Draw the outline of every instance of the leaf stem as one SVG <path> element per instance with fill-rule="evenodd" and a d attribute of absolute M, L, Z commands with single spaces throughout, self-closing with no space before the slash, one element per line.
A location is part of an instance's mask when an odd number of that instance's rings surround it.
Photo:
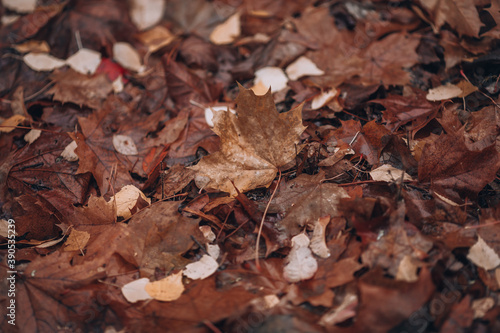
<path fill-rule="evenodd" d="M 257 236 L 255 254 L 256 266 L 259 271 L 260 271 L 259 255 L 259 245 L 263 227 L 264 221 L 271 203 L 276 193 L 280 183 L 282 174 L 280 169 L 279 172 L 278 182 L 267 204 L 261 220 Z"/>

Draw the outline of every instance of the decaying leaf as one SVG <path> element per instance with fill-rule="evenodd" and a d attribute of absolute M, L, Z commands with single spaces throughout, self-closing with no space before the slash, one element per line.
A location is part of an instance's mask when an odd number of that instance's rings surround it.
<path fill-rule="evenodd" d="M 84 231 L 79 231 L 75 229 L 72 229 L 70 234 L 68 238 L 64 244 L 64 251 L 81 251 L 84 249 L 88 242 L 90 238 L 90 234 L 88 232 Z"/>
<path fill-rule="evenodd" d="M 284 276 L 286 280 L 293 283 L 309 279 L 314 276 L 318 268 L 318 264 L 316 260 L 313 256 L 310 248 L 309 247 L 310 241 L 306 234 L 302 233 L 292 238 L 292 248 L 286 259 L 286 263 L 283 272 Z"/>
<path fill-rule="evenodd" d="M 212 256 L 208 255 L 203 255 L 201 259 L 198 261 L 187 265 L 182 274 L 191 279 L 195 280 L 200 279 L 204 279 L 215 273 L 219 266 L 217 262 Z"/>
<path fill-rule="evenodd" d="M 13 131 L 16 127 L 17 126 L 26 119 L 26 117 L 22 115 L 14 115 L 0 123 L 0 133 L 8 133 Z"/>
<path fill-rule="evenodd" d="M 192 167 L 197 173 L 195 180 L 198 187 L 206 189 L 212 189 L 231 193 L 231 195 L 236 195 L 235 187 L 241 192 L 264 186 L 269 186 L 276 175 L 279 168 L 292 161 L 300 149 L 297 145 L 299 141 L 299 137 L 305 128 L 302 124 L 301 117 L 302 106 L 297 107 L 289 112 L 278 114 L 270 90 L 265 96 L 257 96 L 251 91 L 240 86 L 240 92 L 236 100 L 237 105 L 236 114 L 230 112 L 216 111 L 214 118 L 214 131 L 221 139 L 221 150 L 202 159 L 196 166 Z"/>
<path fill-rule="evenodd" d="M 138 203 L 140 198 L 146 205 L 151 203 L 151 199 L 147 198 L 142 191 L 133 185 L 126 185 L 114 196 L 110 200 L 111 203 L 116 204 L 117 216 L 127 219 L 133 214 L 131 212 Z"/>
<path fill-rule="evenodd" d="M 127 300 L 128 302 L 133 303 L 150 299 L 153 297 L 146 291 L 146 287 L 150 282 L 148 278 L 142 278 L 131 282 L 124 285 L 121 290 L 123 295 Z"/>
<path fill-rule="evenodd" d="M 479 235 L 478 240 L 476 244 L 470 248 L 467 258 L 473 262 L 478 266 L 484 269 L 489 270 L 493 269 L 500 265 L 500 258 L 496 252 L 490 247 L 488 245 Z"/>
<path fill-rule="evenodd" d="M 173 301 L 179 298 L 182 294 L 185 289 L 182 280 L 182 271 L 168 276 L 163 279 L 154 282 L 150 282 L 146 284 L 144 288 L 149 295 L 153 298 L 157 300 L 166 302 Z"/>

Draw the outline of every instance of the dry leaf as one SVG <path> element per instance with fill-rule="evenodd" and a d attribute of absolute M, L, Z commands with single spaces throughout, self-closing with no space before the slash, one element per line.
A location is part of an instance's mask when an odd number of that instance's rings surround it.
<path fill-rule="evenodd" d="M 53 99 L 65 103 L 70 102 L 81 106 L 85 105 L 91 108 L 97 109 L 101 107 L 101 103 L 108 95 L 112 90 L 111 84 L 104 74 L 88 77 L 73 70 L 71 69 L 64 72 L 54 72 L 51 77 L 55 84 L 48 92 L 50 94 L 54 94 Z"/>
<path fill-rule="evenodd" d="M 330 252 L 327 246 L 325 241 L 325 237 L 326 227 L 330 221 L 330 217 L 328 214 L 326 217 L 322 217 L 318 219 L 314 226 L 313 234 L 311 238 L 311 242 L 310 247 L 313 253 L 320 257 L 324 258 L 328 258 L 330 256 Z"/>
<path fill-rule="evenodd" d="M 213 106 L 204 109 L 205 111 L 205 119 L 207 123 L 210 127 L 213 127 L 214 126 L 213 119 L 214 115 L 214 111 L 226 111 L 228 110 L 234 114 L 237 112 L 233 109 L 229 108 L 226 106 Z"/>
<path fill-rule="evenodd" d="M 215 28 L 210 35 L 210 41 L 215 44 L 219 45 L 228 44 L 234 41 L 241 34 L 240 23 L 240 14 L 237 12 L 230 17 L 224 22 L 216 27 Z"/>
<path fill-rule="evenodd" d="M 284 276 L 286 280 L 293 283 L 309 279 L 314 276 L 318 268 L 317 260 L 313 256 L 309 246 L 310 242 L 308 236 L 302 233 L 292 238 L 292 248 L 289 254 L 285 260 L 286 264 L 283 271 Z"/>
<path fill-rule="evenodd" d="M 241 192 L 269 185 L 275 177 L 279 168 L 292 161 L 300 149 L 297 145 L 299 141 L 299 137 L 305 128 L 302 124 L 301 105 L 286 113 L 278 113 L 274 104 L 271 91 L 263 96 L 257 96 L 251 91 L 240 86 L 240 92 L 236 100 L 237 105 L 236 114 L 229 112 L 215 112 L 214 123 L 214 132 L 221 137 L 221 150 L 204 158 L 195 166 L 191 168 L 197 172 L 195 180 L 198 187 L 228 192 L 235 196 L 236 192 L 235 187 Z"/>
<path fill-rule="evenodd" d="M 61 154 L 62 157 L 66 160 L 70 162 L 73 162 L 78 160 L 79 158 L 77 154 L 76 156 L 75 149 L 77 148 L 77 144 L 76 141 L 73 140 L 70 144 L 67 145 Z"/>
<path fill-rule="evenodd" d="M 331 90 L 326 90 L 322 92 L 318 95 L 314 97 L 311 103 L 311 109 L 314 110 L 318 109 L 324 106 L 330 102 L 338 93 L 338 89 L 329 89 Z"/>
<path fill-rule="evenodd" d="M 145 287 L 146 292 L 153 298 L 159 301 L 163 301 L 167 302 L 176 300 L 180 297 L 185 289 L 182 280 L 182 271 L 179 271 L 178 273 L 170 275 L 161 280 L 153 282 L 149 282 Z"/>
<path fill-rule="evenodd" d="M 83 48 L 71 56 L 66 60 L 66 64 L 76 71 L 82 74 L 94 74 L 96 70 L 101 62 L 101 54 L 93 50 Z"/>
<path fill-rule="evenodd" d="M 73 228 L 68 238 L 64 244 L 65 246 L 64 251 L 79 251 L 84 249 L 90 238 L 90 234 L 88 232 L 84 231 L 79 231 Z"/>
<path fill-rule="evenodd" d="M 137 37 L 142 43 L 148 47 L 148 52 L 150 53 L 154 52 L 167 45 L 171 43 L 175 38 L 171 31 L 162 26 L 155 26 L 155 27 L 139 34 Z"/>
<path fill-rule="evenodd" d="M 11 10 L 20 13 L 29 13 L 33 12 L 36 8 L 37 0 L 2 0 L 2 5 Z"/>
<path fill-rule="evenodd" d="M 448 84 L 437 87 L 429 90 L 429 91 L 426 97 L 428 101 L 438 101 L 450 99 L 455 98 L 461 95 L 463 90 L 459 87 L 453 84 L 448 83 Z"/>
<path fill-rule="evenodd" d="M 151 203 L 151 200 L 145 196 L 143 192 L 133 185 L 126 185 L 114 196 L 109 201 L 116 204 L 117 216 L 122 217 L 126 219 L 132 216 L 131 210 L 136 206 L 140 197 L 141 199 L 149 204 Z"/>
<path fill-rule="evenodd" d="M 286 88 L 287 86 L 288 79 L 282 69 L 278 67 L 265 67 L 260 69 L 255 72 L 254 86 L 251 88 L 256 95 L 265 95 L 270 88 L 273 92 L 277 92 Z"/>
<path fill-rule="evenodd" d="M 393 182 L 401 180 L 401 175 L 404 174 L 403 179 L 405 181 L 410 181 L 413 179 L 407 173 L 402 170 L 396 168 L 389 164 L 385 164 L 369 172 L 373 180 L 378 181 Z"/>
<path fill-rule="evenodd" d="M 288 75 L 289 79 L 294 81 L 304 76 L 318 76 L 326 74 L 322 70 L 317 67 L 315 63 L 305 56 L 301 56 L 295 61 L 286 68 L 286 74 Z"/>
<path fill-rule="evenodd" d="M 123 42 L 118 42 L 113 45 L 113 59 L 125 68 L 136 72 L 141 73 L 146 69 L 142 64 L 141 58 L 137 50 L 133 48 L 130 44 Z"/>
<path fill-rule="evenodd" d="M 38 129 L 32 129 L 24 136 L 24 140 L 30 144 L 34 142 L 34 141 L 40 137 L 42 131 Z"/>
<path fill-rule="evenodd" d="M 0 133 L 8 133 L 14 130 L 19 124 L 25 120 L 25 116 L 16 114 L 5 120 L 1 123 L 0 124 Z"/>
<path fill-rule="evenodd" d="M 43 53 L 27 53 L 23 58 L 23 60 L 27 66 L 36 71 L 51 71 L 62 66 L 67 65 L 65 61 L 54 57 L 49 54 Z"/>
<path fill-rule="evenodd" d="M 35 52 L 36 53 L 46 53 L 50 52 L 50 48 L 47 42 L 45 41 L 34 40 L 30 40 L 20 44 L 14 45 L 12 47 L 21 53 Z"/>
<path fill-rule="evenodd" d="M 130 16 L 133 22 L 139 30 L 144 30 L 149 28 L 153 26 L 158 23 L 161 19 L 163 15 L 165 7 L 165 0 L 132 0 L 130 6 Z"/>
<path fill-rule="evenodd" d="M 204 279 L 215 273 L 219 266 L 216 260 L 212 256 L 208 255 L 203 255 L 201 259 L 198 261 L 187 265 L 183 272 L 184 275 L 189 278 L 194 280 L 199 279 Z"/>
<path fill-rule="evenodd" d="M 471 247 L 467 256 L 468 259 L 478 266 L 486 270 L 490 270 L 500 265 L 500 258 L 496 252 L 490 247 L 488 245 L 479 235 L 478 238 L 478 242 Z"/>
<path fill-rule="evenodd" d="M 138 151 L 133 139 L 129 136 L 123 135 L 115 135 L 117 134 L 113 135 L 113 145 L 116 151 L 124 155 L 132 156 L 138 154 Z"/>
<path fill-rule="evenodd" d="M 147 300 L 152 298 L 149 293 L 144 289 L 150 282 L 148 278 L 142 278 L 131 282 L 124 285 L 121 290 L 124 296 L 128 302 L 133 303 L 140 301 Z"/>

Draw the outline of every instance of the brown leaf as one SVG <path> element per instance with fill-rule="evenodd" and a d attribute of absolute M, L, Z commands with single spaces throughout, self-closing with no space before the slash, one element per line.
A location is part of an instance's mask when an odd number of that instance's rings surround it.
<path fill-rule="evenodd" d="M 494 144 L 481 150 L 472 150 L 468 148 L 461 135 L 453 134 L 443 134 L 432 143 L 426 144 L 419 162 L 418 177 L 421 182 L 431 182 L 434 189 L 442 195 L 458 203 L 466 197 L 474 198 L 483 187 L 494 179 L 497 171 L 500 166 L 500 160 Z"/>
<path fill-rule="evenodd" d="M 221 137 L 221 150 L 203 158 L 193 169 L 198 172 L 195 180 L 199 188 L 222 190 L 236 196 L 235 187 L 241 192 L 269 185 L 275 177 L 278 169 L 293 160 L 298 150 L 299 135 L 306 129 L 302 124 L 300 106 L 286 113 L 278 114 L 270 90 L 265 96 L 257 96 L 251 91 L 240 86 L 240 92 L 236 100 L 237 106 L 236 115 L 230 112 L 216 111 L 214 117 L 214 132 Z"/>
<path fill-rule="evenodd" d="M 181 256 L 192 247 L 196 238 L 202 244 L 204 241 L 204 237 L 198 227 L 199 223 L 199 219 L 187 218 L 178 213 L 178 202 L 172 201 L 165 201 L 163 202 L 158 202 L 148 207 L 133 215 L 129 223 L 130 231 L 134 237 L 127 246 L 135 253 L 135 259 L 140 269 L 146 276 L 150 276 L 154 273 L 155 269 L 160 269 L 168 272 L 173 268 L 183 268 L 188 261 Z"/>
<path fill-rule="evenodd" d="M 479 31 L 482 25 L 478 12 L 475 7 L 474 2 L 446 0 L 440 0 L 436 1 L 432 0 L 420 0 L 420 2 L 427 10 L 430 14 L 434 24 L 433 28 L 435 33 L 438 33 L 441 27 L 446 23 L 447 23 L 461 35 L 465 35 L 475 37 L 479 37 Z"/>
<path fill-rule="evenodd" d="M 275 209 L 285 213 L 285 217 L 280 223 L 285 227 L 288 234 L 293 235 L 298 234 L 303 226 L 309 224 L 313 225 L 322 217 L 327 216 L 334 217 L 338 215 L 338 211 L 337 206 L 340 199 L 348 197 L 346 192 L 335 184 L 327 183 L 320 183 L 317 176 L 311 176 L 303 174 L 291 181 L 287 182 L 285 186 L 278 192 L 274 201 Z"/>
<path fill-rule="evenodd" d="M 382 104 L 386 109 L 383 113 L 383 118 L 386 122 L 386 127 L 391 131 L 396 131 L 399 127 L 411 122 L 411 124 L 408 129 L 415 132 L 424 126 L 436 116 L 439 109 L 439 104 L 430 102 L 425 99 L 425 92 L 415 89 L 415 94 L 409 96 L 389 95 L 384 99 L 376 99 L 369 102 Z"/>
<path fill-rule="evenodd" d="M 94 109 L 100 108 L 103 101 L 113 89 L 111 84 L 104 74 L 90 77 L 79 73 L 69 68 L 66 72 L 57 71 L 50 77 L 56 84 L 47 92 L 50 94 L 54 94 L 53 99 L 65 103 L 73 103 L 80 106 L 84 105 Z"/>

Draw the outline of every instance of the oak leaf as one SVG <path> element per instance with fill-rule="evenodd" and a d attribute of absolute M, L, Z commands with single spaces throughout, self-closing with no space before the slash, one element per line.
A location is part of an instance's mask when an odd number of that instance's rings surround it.
<path fill-rule="evenodd" d="M 279 168 L 284 166 L 293 160 L 299 150 L 297 146 L 300 136 L 305 129 L 301 118 L 302 104 L 288 112 L 279 114 L 274 104 L 271 89 L 264 96 L 257 96 L 250 90 L 246 89 L 240 85 L 240 92 L 236 100 L 237 105 L 236 114 L 230 112 L 216 111 L 214 115 L 214 132 L 221 138 L 221 150 L 204 158 L 193 168 L 197 173 L 195 180 L 198 187 L 222 191 L 236 195 L 235 187 L 241 192 L 269 185 L 275 177 Z"/>

